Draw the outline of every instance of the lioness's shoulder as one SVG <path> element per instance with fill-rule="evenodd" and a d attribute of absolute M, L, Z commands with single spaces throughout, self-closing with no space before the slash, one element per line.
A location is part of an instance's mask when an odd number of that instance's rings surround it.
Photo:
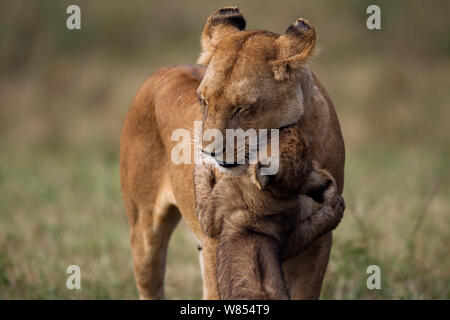
<path fill-rule="evenodd" d="M 144 81 L 135 95 L 134 101 L 148 101 L 152 100 L 161 93 L 165 94 L 170 92 L 169 96 L 175 96 L 176 91 L 177 92 L 188 90 L 192 90 L 192 88 L 197 88 L 203 78 L 206 67 L 199 65 L 177 65 L 173 66 L 165 67 L 157 70 Z"/>
<path fill-rule="evenodd" d="M 160 69 L 156 71 L 149 77 L 147 81 L 151 81 L 152 82 L 164 80 L 174 81 L 193 81 L 200 82 L 203 78 L 206 68 L 205 66 L 199 65 L 189 65 L 178 65 L 166 67 Z"/>

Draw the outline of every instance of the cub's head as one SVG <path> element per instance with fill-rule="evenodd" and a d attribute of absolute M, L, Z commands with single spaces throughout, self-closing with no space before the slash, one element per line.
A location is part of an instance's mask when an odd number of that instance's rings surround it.
<path fill-rule="evenodd" d="M 237 7 L 220 8 L 207 19 L 201 38 L 202 50 L 198 63 L 208 66 L 204 78 L 198 88 L 198 96 L 203 109 L 203 132 L 209 129 L 220 130 L 224 138 L 222 151 L 230 144 L 226 140 L 226 129 L 241 129 L 245 131 L 249 129 L 272 129 L 285 127 L 299 120 L 311 98 L 313 83 L 311 72 L 304 64 L 312 54 L 316 38 L 314 28 L 305 19 L 298 19 L 281 35 L 265 31 L 244 31 L 246 22 Z M 219 153 L 214 141 L 203 148 L 203 152 L 216 159 Z M 226 164 L 237 162 L 237 158 L 229 160 L 225 158 Z"/>
<path fill-rule="evenodd" d="M 294 125 L 280 130 L 280 138 L 279 150 L 276 161 L 279 165 L 278 171 L 272 175 L 267 175 L 263 173 L 262 169 L 268 166 L 266 162 L 259 158 L 257 164 L 249 166 L 247 171 L 251 182 L 257 186 L 261 190 L 267 190 L 274 196 L 280 198 L 288 198 L 294 196 L 298 196 L 299 193 L 307 193 L 305 187 L 308 183 L 308 179 L 313 169 L 313 165 L 310 144 L 301 127 L 301 124 L 298 123 Z M 269 144 L 268 152 L 273 153 Z"/>

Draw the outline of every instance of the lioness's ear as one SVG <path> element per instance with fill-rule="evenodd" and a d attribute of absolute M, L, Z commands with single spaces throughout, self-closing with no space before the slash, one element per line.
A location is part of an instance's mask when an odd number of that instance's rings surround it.
<path fill-rule="evenodd" d="M 221 38 L 227 34 L 245 29 L 246 22 L 242 15 L 237 7 L 224 7 L 215 11 L 207 20 L 202 33 L 201 40 L 202 51 L 198 60 L 199 64 L 207 65 L 208 64 L 215 49 Z"/>
<path fill-rule="evenodd" d="M 300 17 L 296 22 L 289 27 L 284 34 L 279 37 L 276 41 L 277 57 L 273 63 L 273 69 L 275 78 L 280 81 L 288 79 L 293 80 L 297 79 L 299 77 L 300 73 L 299 69 L 303 66 L 306 61 L 312 54 L 316 39 L 315 30 L 308 21 Z"/>

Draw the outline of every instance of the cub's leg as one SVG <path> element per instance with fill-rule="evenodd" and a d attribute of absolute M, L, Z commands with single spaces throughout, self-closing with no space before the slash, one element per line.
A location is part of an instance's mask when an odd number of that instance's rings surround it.
<path fill-rule="evenodd" d="M 217 278 L 220 298 L 226 300 L 234 299 L 245 300 L 265 300 L 269 299 L 274 300 L 289 299 L 289 295 L 285 283 L 283 274 L 280 267 L 280 244 L 274 239 L 266 235 L 239 228 L 225 224 L 223 232 L 220 236 L 217 254 Z"/>
<path fill-rule="evenodd" d="M 223 190 L 219 188 L 215 187 L 216 180 L 212 166 L 207 164 L 199 164 L 194 166 L 194 182 L 195 206 L 196 214 L 203 231 L 208 237 L 215 237 L 220 234 L 222 227 L 223 215 L 217 210 L 220 194 Z"/>
<path fill-rule="evenodd" d="M 332 199 L 320 207 L 315 212 L 314 207 L 320 206 L 308 198 L 302 196 L 302 200 L 300 212 L 304 212 L 309 210 L 310 215 L 305 219 L 301 221 L 299 213 L 298 217 L 294 223 L 294 227 L 286 240 L 285 246 L 283 250 L 283 260 L 285 260 L 295 256 L 315 240 L 319 238 L 323 235 L 335 229 L 341 220 L 345 209 L 345 203 L 343 199 L 340 195 L 335 195 Z M 313 210 L 310 209 L 312 205 Z"/>
<path fill-rule="evenodd" d="M 196 214 L 202 229 L 206 236 L 202 239 L 202 249 L 200 253 L 200 263 L 202 272 L 203 284 L 203 298 L 215 300 L 220 298 L 218 292 L 216 272 L 216 259 L 218 243 L 218 236 L 222 229 L 222 224 L 223 218 L 221 212 L 217 212 L 217 197 L 216 192 L 221 192 L 215 187 L 216 179 L 212 166 L 204 163 L 194 166 L 194 182 L 195 204 Z"/>

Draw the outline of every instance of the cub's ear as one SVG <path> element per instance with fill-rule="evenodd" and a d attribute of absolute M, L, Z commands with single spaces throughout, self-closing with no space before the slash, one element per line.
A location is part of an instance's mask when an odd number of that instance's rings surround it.
<path fill-rule="evenodd" d="M 225 7 L 217 10 L 207 19 L 201 37 L 201 43 L 202 51 L 198 60 L 199 64 L 207 65 L 209 62 L 213 53 L 221 38 L 227 34 L 245 29 L 246 23 L 244 18 L 237 7 Z"/>
<path fill-rule="evenodd" d="M 300 70 L 307 60 L 312 54 L 316 39 L 315 30 L 309 22 L 303 18 L 299 18 L 296 22 L 289 27 L 284 34 L 279 37 L 276 41 L 277 58 L 272 64 L 275 78 L 280 81 L 287 80 L 296 80 L 300 75 Z"/>

